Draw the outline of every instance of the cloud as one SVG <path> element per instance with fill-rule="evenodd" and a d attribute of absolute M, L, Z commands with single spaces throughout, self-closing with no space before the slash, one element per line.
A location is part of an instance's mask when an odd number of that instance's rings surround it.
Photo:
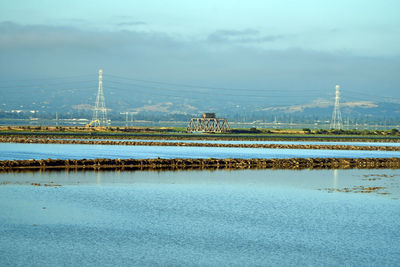
<path fill-rule="evenodd" d="M 284 36 L 280 35 L 261 35 L 259 31 L 254 29 L 247 29 L 243 30 L 219 30 L 214 32 L 207 37 L 207 41 L 213 43 L 259 43 L 272 42 L 284 38 Z"/>
<path fill-rule="evenodd" d="M 117 24 L 117 26 L 134 26 L 147 25 L 147 23 L 142 21 L 129 21 L 125 22 L 122 22 Z"/>
<path fill-rule="evenodd" d="M 257 99 L 262 107 L 290 104 L 291 105 L 309 103 L 312 99 L 327 98 L 329 93 L 334 93 L 334 84 L 341 84 L 344 98 L 349 95 L 348 90 L 366 92 L 367 96 L 353 93 L 351 100 L 355 102 L 362 100 L 369 100 L 377 92 L 394 97 L 398 96 L 400 58 L 360 57 L 347 53 L 337 53 L 300 49 L 268 49 L 250 45 L 240 46 L 235 44 L 242 42 L 272 41 L 279 37 L 268 37 L 253 29 L 239 30 L 222 30 L 214 32 L 214 42 L 209 40 L 199 41 L 186 36 L 176 36 L 162 32 L 129 30 L 109 31 L 82 30 L 74 27 L 39 25 L 23 25 L 11 22 L 0 22 L 0 80 L 10 80 L 10 77 L 22 78 L 35 76 L 62 77 L 93 73 L 95 77 L 99 67 L 104 68 L 104 75 L 111 73 L 126 77 L 134 77 L 141 79 L 176 83 L 208 85 L 209 87 L 242 88 L 265 90 L 265 92 L 215 91 L 215 102 L 224 103 L 228 97 L 239 104 Z M 126 96 L 130 89 L 126 86 L 126 91 L 121 94 L 122 86 L 113 88 L 108 87 L 108 92 L 114 91 L 116 95 Z M 153 97 L 155 93 L 137 86 L 137 92 L 145 97 Z M 174 87 L 169 91 L 157 91 L 167 99 L 169 95 L 175 95 Z M 192 93 L 188 98 L 194 100 L 204 98 L 205 94 Z M 270 90 L 282 90 L 275 96 L 271 95 Z M 262 98 L 250 97 L 256 94 L 263 94 Z M 209 101 L 213 101 L 214 97 L 210 97 Z M 225 42 L 222 47 L 219 42 Z"/>
<path fill-rule="evenodd" d="M 131 45 L 141 46 L 140 45 L 150 46 L 159 44 L 164 45 L 171 45 L 176 44 L 173 38 L 163 33 L 149 32 L 123 31 L 96 31 L 80 30 L 74 27 L 39 25 L 22 25 L 7 21 L 0 23 L 0 48 L 42 48 L 59 49 L 65 47 L 76 48 L 106 49 L 120 46 Z"/>
<path fill-rule="evenodd" d="M 228 36 L 226 37 L 233 36 L 239 36 L 258 35 L 259 33 L 259 31 L 254 29 L 246 29 L 244 30 L 219 30 L 214 33 L 215 34 L 223 36 Z"/>

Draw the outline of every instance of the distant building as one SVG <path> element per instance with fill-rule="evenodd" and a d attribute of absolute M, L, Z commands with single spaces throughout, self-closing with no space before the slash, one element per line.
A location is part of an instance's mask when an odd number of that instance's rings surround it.
<path fill-rule="evenodd" d="M 216 118 L 216 117 L 215 113 L 206 113 L 202 114 L 201 118 L 192 118 L 189 123 L 187 129 L 188 132 L 226 132 L 230 131 L 230 128 L 228 123 L 226 119 L 224 118 Z"/>
<path fill-rule="evenodd" d="M 202 116 L 203 119 L 208 118 L 216 118 L 216 117 L 215 113 L 204 113 Z"/>

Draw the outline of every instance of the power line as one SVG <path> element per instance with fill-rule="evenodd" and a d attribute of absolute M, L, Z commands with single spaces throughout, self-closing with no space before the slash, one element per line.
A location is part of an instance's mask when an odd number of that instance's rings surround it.
<path fill-rule="evenodd" d="M 187 95 L 181 94 L 191 94 L 190 98 L 197 98 L 193 95 L 220 95 L 229 98 L 240 97 L 264 99 L 269 98 L 300 98 L 321 97 L 321 91 L 314 89 L 303 89 L 295 95 L 292 90 L 284 89 L 264 89 L 238 88 L 218 87 L 180 83 L 172 83 L 161 81 L 131 78 L 109 74 L 105 76 L 112 78 L 106 80 L 107 86 L 116 90 L 119 92 L 132 90 L 119 85 L 131 87 L 134 90 L 140 90 L 143 94 L 152 95 L 157 90 L 157 96 L 187 98 Z M 53 91 L 73 91 L 92 90 L 93 88 L 86 86 L 81 86 L 87 83 L 94 83 L 96 80 L 86 80 L 70 81 L 73 79 L 87 77 L 93 77 L 93 75 L 80 75 L 78 76 L 70 76 L 49 78 L 37 79 L 28 79 L 0 81 L 0 83 L 25 82 L 31 82 L 35 84 L 11 85 L 1 85 L 0 89 L 53 89 Z M 372 101 L 379 99 L 383 101 L 394 100 L 400 100 L 398 97 L 385 96 L 350 90 L 346 90 L 346 95 L 342 95 L 342 99 L 350 99 Z M 70 84 L 73 86 L 61 88 L 57 86 Z M 239 91 L 243 94 L 234 94 Z M 59 81 L 66 79 L 68 81 Z M 39 81 L 43 81 L 40 83 L 35 83 Z M 158 84 L 163 86 L 155 86 Z"/>
<path fill-rule="evenodd" d="M 196 94 L 207 95 L 211 96 L 212 95 L 221 95 L 227 97 L 253 97 L 262 98 L 283 97 L 283 95 L 282 94 L 276 95 L 272 95 L 270 94 L 266 95 L 262 95 L 240 94 L 228 94 L 221 92 L 209 92 L 189 91 L 191 92 L 185 91 L 185 93 Z M 133 89 L 138 90 L 139 88 L 144 89 L 150 89 L 159 91 L 164 92 L 166 91 L 179 93 L 179 95 L 173 94 L 168 94 L 165 96 L 175 96 L 184 97 L 181 95 L 182 91 L 175 89 L 157 87 L 151 86 L 147 86 L 149 85 L 144 86 L 136 84 L 126 84 L 118 82 L 115 83 L 120 84 L 122 84 L 136 87 Z M 286 97 L 295 97 L 297 98 L 315 96 L 321 96 L 318 94 L 306 94 L 302 93 L 298 95 L 296 95 L 290 94 L 292 95 Z M 107 85 L 108 87 L 113 88 L 114 88 L 119 91 L 124 90 L 126 91 L 131 89 L 129 89 L 118 87 L 111 85 Z M 111 84 L 116 82 L 112 81 L 111 80 Z M 145 93 L 149 93 L 146 90 Z M 157 93 L 157 95 L 161 95 L 159 94 Z M 193 97 L 193 95 L 190 96 Z M 264 92 L 267 93 L 269 92 Z"/>
<path fill-rule="evenodd" d="M 93 77 L 93 75 L 91 75 L 87 74 L 87 75 L 67 76 L 61 77 L 45 78 L 41 78 L 27 79 L 9 80 L 0 80 L 0 82 L 6 82 L 4 83 L 11 82 L 16 82 L 33 81 L 37 81 L 54 80 L 71 79 L 77 78 L 88 77 Z"/>
<path fill-rule="evenodd" d="M 68 81 L 56 83 L 50 83 L 29 85 L 23 85 L 5 86 L 0 86 L 0 88 L 10 89 L 15 88 L 36 88 L 52 86 L 62 85 L 66 84 L 83 83 L 93 83 L 97 81 L 95 80 L 87 80 L 85 81 Z"/>
<path fill-rule="evenodd" d="M 191 88 L 203 89 L 218 90 L 240 91 L 253 91 L 257 92 L 282 91 L 282 89 L 260 89 L 240 88 L 235 88 L 219 87 L 215 87 L 203 85 L 193 85 L 187 84 L 173 83 L 158 81 L 153 81 L 140 79 L 130 78 L 114 75 L 106 75 L 108 76 L 117 78 L 125 80 L 129 80 L 139 82 L 151 83 L 167 85 L 172 86 Z M 306 89 L 305 91 L 318 91 L 320 90 L 312 89 Z"/>
<path fill-rule="evenodd" d="M 370 94 L 365 92 L 361 92 L 352 90 L 348 90 L 351 93 L 353 93 L 357 95 L 357 96 L 359 95 L 363 95 L 369 97 L 384 99 L 386 98 L 391 99 L 399 99 L 400 101 L 400 98 L 391 96 L 386 96 L 379 94 Z M 345 91 L 347 92 L 347 90 Z"/>

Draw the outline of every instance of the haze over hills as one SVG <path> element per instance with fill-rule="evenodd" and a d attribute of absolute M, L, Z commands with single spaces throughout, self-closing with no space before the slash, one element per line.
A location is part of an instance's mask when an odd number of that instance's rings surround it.
<path fill-rule="evenodd" d="M 149 0 L 133 6 L 117 1 L 107 6 L 104 14 L 81 12 L 93 8 L 87 3 L 73 0 L 63 3 L 65 8 L 61 9 L 56 5 L 26 3 L 17 7 L 4 3 L 0 3 L 0 96 L 0 115 L 13 117 L 17 111 L 53 116 L 57 113 L 68 116 L 89 117 L 96 98 L 99 68 L 104 70 L 104 93 L 107 107 L 115 117 L 122 112 L 135 112 L 138 116 L 179 118 L 205 112 L 212 112 L 239 120 L 272 120 L 276 117 L 329 119 L 333 110 L 335 84 L 341 85 L 342 117 L 389 118 L 399 119 L 400 62 L 399 37 L 400 20 L 397 1 L 383 5 L 380 1 L 362 2 L 362 12 L 348 12 L 361 9 L 359 4 L 338 1 L 329 4 L 316 1 L 294 2 L 288 5 L 272 1 L 254 1 L 251 5 L 245 2 L 205 1 L 194 4 L 184 4 L 180 1 L 172 1 L 166 10 L 154 13 L 159 4 Z M 29 12 L 38 16 L 20 16 Z"/>
<path fill-rule="evenodd" d="M 107 107 L 114 117 L 126 112 L 131 112 L 137 117 L 151 118 L 156 119 L 169 117 L 185 120 L 192 116 L 196 116 L 204 112 L 215 112 L 221 116 L 227 117 L 232 120 L 257 120 L 270 121 L 279 118 L 302 120 L 306 119 L 323 120 L 329 119 L 332 113 L 334 101 L 334 89 L 320 91 L 316 89 L 311 89 L 293 94 L 286 90 L 214 87 L 208 86 L 143 80 L 104 74 L 103 88 Z M 9 117 L 17 112 L 26 112 L 35 111 L 37 116 L 52 117 L 56 112 L 61 116 L 66 115 L 90 118 L 94 106 L 98 82 L 95 75 L 82 76 L 63 78 L 28 80 L 1 82 L 3 92 L 0 96 L 0 111 L 3 117 Z M 370 118 L 371 120 L 388 119 L 396 120 L 400 115 L 400 99 L 381 96 L 374 96 L 349 90 L 342 89 L 341 108 L 343 118 Z"/>

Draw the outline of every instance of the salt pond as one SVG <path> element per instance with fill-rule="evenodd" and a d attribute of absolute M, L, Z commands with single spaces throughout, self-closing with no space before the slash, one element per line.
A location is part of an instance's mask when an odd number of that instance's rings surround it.
<path fill-rule="evenodd" d="M 400 170 L 237 170 L 233 171 L 219 170 L 215 171 L 143 172 L 29 172 L 0 174 L 0 266 L 43 266 L 66 265 L 76 266 L 111 265 L 219 265 L 320 265 L 396 266 L 400 258 Z M 350 188 L 356 186 L 385 188 L 368 194 L 333 192 L 328 189 Z M 33 187 L 32 183 L 41 183 Z"/>
<path fill-rule="evenodd" d="M 108 141 L 113 141 L 126 142 L 130 141 L 137 142 L 164 142 L 173 143 L 177 142 L 182 143 L 195 143 L 218 144 L 270 144 L 293 145 L 339 145 L 362 146 L 391 146 L 396 147 L 400 146 L 400 142 L 357 142 L 335 141 L 277 141 L 273 140 L 269 141 L 255 141 L 233 140 L 195 140 L 197 139 L 185 140 L 178 139 L 174 140 L 154 139 L 97 139 L 63 138 L 58 138 L 55 140 L 79 140 L 83 141 L 87 140 Z"/>
<path fill-rule="evenodd" d="M 193 147 L 171 146 L 125 146 L 103 145 L 59 144 L 36 144 L 14 143 L 0 143 L 0 160 L 48 159 L 49 158 L 55 159 L 110 158 L 135 158 L 137 159 L 146 158 L 241 158 L 245 159 L 252 158 L 301 158 L 318 157 L 325 158 L 329 157 L 344 158 L 371 158 L 373 157 L 380 158 L 400 157 L 400 151 L 369 151 L 365 150 L 361 151 L 355 150 L 290 149 L 239 148 L 225 147 Z"/>

